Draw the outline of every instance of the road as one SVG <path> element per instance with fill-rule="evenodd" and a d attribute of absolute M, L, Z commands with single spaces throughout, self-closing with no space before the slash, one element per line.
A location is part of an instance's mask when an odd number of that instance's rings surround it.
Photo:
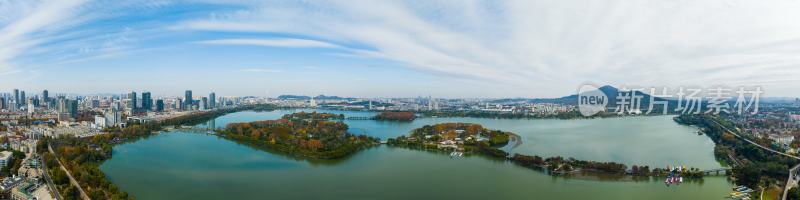
<path fill-rule="evenodd" d="M 46 182 L 52 193 L 57 200 L 61 200 L 63 199 L 60 194 L 57 187 L 54 184 L 52 180 L 47 171 L 48 168 L 47 168 L 46 164 L 43 159 L 39 158 L 38 160 L 41 164 L 40 169 L 36 169 L 38 170 L 42 170 L 40 172 L 41 175 L 42 173 L 45 178 Z"/>
<path fill-rule="evenodd" d="M 797 171 L 800 167 L 800 163 L 789 170 L 789 177 L 787 180 L 786 187 L 785 185 L 784 191 L 782 196 L 782 200 L 786 200 L 787 198 L 788 192 L 792 187 L 796 187 L 798 183 L 797 178 L 798 178 L 797 173 Z"/>
<path fill-rule="evenodd" d="M 66 174 L 67 175 L 70 182 L 73 186 L 77 187 L 78 190 L 82 199 L 87 200 L 91 200 L 77 181 L 76 181 L 67 168 L 64 167 L 54 150 L 53 150 L 51 145 L 48 142 L 48 148 L 49 152 L 53 154 L 55 156 L 55 160 L 58 162 L 59 166 Z"/>

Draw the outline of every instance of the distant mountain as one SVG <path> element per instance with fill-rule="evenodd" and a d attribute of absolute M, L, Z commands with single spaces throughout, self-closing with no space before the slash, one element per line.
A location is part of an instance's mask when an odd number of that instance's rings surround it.
<path fill-rule="evenodd" d="M 608 97 L 608 103 L 607 107 L 610 109 L 616 108 L 618 105 L 618 95 L 627 93 L 628 96 L 633 91 L 621 91 L 614 87 L 609 85 L 605 85 L 597 89 L 599 90 Z M 653 98 L 650 94 L 640 91 L 635 91 L 633 96 L 641 97 L 640 102 L 640 108 L 644 111 L 648 108 L 650 104 L 651 98 L 656 101 L 665 102 L 669 105 L 669 108 L 673 108 L 677 106 L 677 101 L 658 97 Z M 568 96 L 557 99 L 558 101 L 563 102 L 570 105 L 577 105 L 578 101 L 578 94 Z M 654 105 L 654 109 L 659 108 L 663 108 L 663 105 L 659 104 Z M 626 101 L 630 102 L 630 98 Z"/>
<path fill-rule="evenodd" d="M 575 94 L 558 98 L 536 98 L 532 99 L 520 98 L 510 98 L 493 100 L 491 103 L 548 103 L 568 105 L 573 105 L 577 106 L 578 102 L 578 94 Z M 614 110 L 617 106 L 617 97 L 620 93 L 620 90 L 610 85 L 606 85 L 597 89 L 608 97 L 607 101 L 608 101 L 607 107 Z M 651 95 L 641 91 L 636 91 L 634 95 L 641 97 L 640 108 L 642 111 L 646 111 L 650 105 Z M 673 110 L 677 105 L 677 101 L 670 99 L 655 97 L 654 100 L 659 101 L 666 101 L 669 107 L 668 109 Z M 654 112 L 662 110 L 664 105 L 658 104 L 654 106 Z"/>
<path fill-rule="evenodd" d="M 314 97 L 315 100 L 344 100 L 351 101 L 356 100 L 356 98 L 348 97 L 330 96 L 320 95 L 319 95 Z M 296 95 L 281 95 L 276 98 L 283 100 L 310 100 L 311 98 L 310 96 Z"/>
<path fill-rule="evenodd" d="M 281 95 L 276 98 L 283 100 L 308 100 L 312 98 L 308 96 L 292 95 Z"/>

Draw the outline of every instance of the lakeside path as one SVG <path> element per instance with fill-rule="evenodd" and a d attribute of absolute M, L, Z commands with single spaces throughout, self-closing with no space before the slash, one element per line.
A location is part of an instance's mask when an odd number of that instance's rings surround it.
<path fill-rule="evenodd" d="M 83 189 L 76 180 L 71 174 L 69 170 L 64 167 L 54 150 L 52 149 L 52 145 L 48 143 L 48 150 L 49 152 L 54 154 L 55 158 L 59 165 L 60 169 L 61 169 L 65 172 L 68 177 L 70 182 L 73 186 L 77 187 L 79 192 L 82 199 L 87 200 L 91 200 L 88 195 L 87 195 Z"/>
<path fill-rule="evenodd" d="M 510 144 L 505 147 L 503 149 L 508 148 L 505 150 L 509 150 L 514 149 L 523 144 L 521 136 L 511 132 L 506 132 L 509 134 L 510 138 L 510 142 L 512 142 L 515 144 Z"/>

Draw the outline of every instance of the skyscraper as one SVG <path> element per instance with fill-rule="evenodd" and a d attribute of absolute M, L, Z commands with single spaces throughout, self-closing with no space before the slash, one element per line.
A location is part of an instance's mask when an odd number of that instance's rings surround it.
<path fill-rule="evenodd" d="M 111 107 L 109 112 L 107 112 L 105 117 L 107 126 L 116 126 L 120 123 L 121 123 L 120 103 L 118 102 L 113 102 L 110 107 Z"/>
<path fill-rule="evenodd" d="M 34 107 L 38 107 L 40 106 L 40 102 L 38 96 L 33 96 L 35 97 L 31 99 L 31 103 Z"/>
<path fill-rule="evenodd" d="M 131 112 L 134 113 L 135 113 L 138 107 L 137 104 L 137 97 L 136 92 L 133 91 L 132 90 L 128 96 L 128 97 L 130 101 Z"/>
<path fill-rule="evenodd" d="M 17 89 L 15 89 L 13 90 L 14 94 L 14 105 L 18 106 L 19 104 L 20 106 L 19 90 Z"/>
<path fill-rule="evenodd" d="M 60 113 L 64 113 L 66 109 L 66 100 L 63 96 L 59 96 L 58 98 L 57 107 L 57 112 Z"/>
<path fill-rule="evenodd" d="M 145 112 L 152 110 L 152 104 L 151 93 L 149 92 L 143 92 L 142 95 L 141 110 Z"/>
<path fill-rule="evenodd" d="M 190 90 L 186 90 L 185 92 L 185 96 L 183 101 L 184 105 L 184 110 L 190 110 L 192 106 L 193 101 L 192 98 L 192 91 Z"/>
<path fill-rule="evenodd" d="M 204 110 L 208 109 L 208 98 L 206 97 L 202 97 L 201 100 L 199 107 L 200 110 Z"/>
<path fill-rule="evenodd" d="M 48 90 L 43 90 L 43 93 L 42 93 L 44 102 L 48 102 L 49 100 L 49 94 Z"/>
<path fill-rule="evenodd" d="M 214 109 L 216 106 L 216 97 L 214 92 L 213 92 L 209 94 L 209 104 L 207 108 L 210 109 Z"/>
<path fill-rule="evenodd" d="M 19 102 L 18 101 L 18 106 L 22 106 L 26 105 L 26 98 L 25 93 L 24 91 L 20 91 Z"/>
<path fill-rule="evenodd" d="M 78 108 L 77 110 L 78 105 L 78 101 L 76 100 L 67 100 L 66 105 L 67 103 L 67 111 L 69 114 L 71 118 L 76 118 L 78 113 Z"/>
<path fill-rule="evenodd" d="M 157 101 L 156 99 L 155 107 L 155 111 L 158 112 L 162 112 L 164 109 L 164 103 L 163 99 L 158 99 Z"/>

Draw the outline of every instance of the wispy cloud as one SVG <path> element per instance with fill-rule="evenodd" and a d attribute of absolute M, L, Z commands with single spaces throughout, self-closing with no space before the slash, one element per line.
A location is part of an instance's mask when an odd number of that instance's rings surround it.
<path fill-rule="evenodd" d="M 0 2 L 0 12 L 4 15 L 0 19 L 0 71 L 43 66 L 58 65 L 65 63 L 80 62 L 100 58 L 106 58 L 124 54 L 129 51 L 137 51 L 142 38 L 153 37 L 160 34 L 152 31 L 163 27 L 144 26 L 141 24 L 107 23 L 142 13 L 128 12 L 129 11 L 156 9 L 157 5 L 167 5 L 146 0 L 136 0 L 120 2 L 115 1 L 55 0 L 30 1 L 22 0 L 9 0 Z"/>
<path fill-rule="evenodd" d="M 212 40 L 198 41 L 197 43 L 201 44 L 224 45 L 248 45 L 259 46 L 276 47 L 299 48 L 340 48 L 337 45 L 321 41 L 304 39 L 286 38 L 281 38 L 277 39 L 222 39 Z"/>
<path fill-rule="evenodd" d="M 271 73 L 284 72 L 281 70 L 265 68 L 245 68 L 240 70 L 241 72 L 258 73 Z"/>
<path fill-rule="evenodd" d="M 12 66 L 12 60 L 24 52 L 37 45 L 45 42 L 59 31 L 77 22 L 71 21 L 75 16 L 79 7 L 86 2 L 83 0 L 64 0 L 62 1 L 45 2 L 33 1 L 11 1 L 0 3 L 0 11 L 9 11 L 3 14 L 11 17 L 0 19 L 0 62 L 0 71 L 10 70 Z"/>
<path fill-rule="evenodd" d="M 799 18 L 800 1 L 763 2 L 753 1 L 722 2 L 718 1 L 642 1 L 638 2 L 618 1 L 489 1 L 428 1 L 424 3 L 397 1 L 334 1 L 299 2 L 272 2 L 256 3 L 247 8 L 210 19 L 190 20 L 183 23 L 181 27 L 193 30 L 221 31 L 247 33 L 284 33 L 364 46 L 364 50 L 349 52 L 351 54 L 400 62 L 408 67 L 437 74 L 480 79 L 543 88 L 539 84 L 572 86 L 583 81 L 597 81 L 618 84 L 700 84 L 712 82 L 719 84 L 739 82 L 745 78 L 760 80 L 794 80 L 787 77 L 800 75 L 800 26 L 793 19 Z M 753 63 L 745 68 L 727 68 L 733 63 Z M 762 73 L 767 70 L 778 70 L 780 74 Z"/>
<path fill-rule="evenodd" d="M 621 0 L 594 1 L 576 0 L 551 1 L 543 0 L 480 0 L 460 1 L 440 0 L 418 1 L 366 0 L 290 1 L 233 1 L 213 0 L 191 1 L 163 1 L 145 0 L 111 1 L 61 0 L 52 1 L 0 0 L 0 75 L 14 72 L 23 66 L 38 66 L 90 61 L 142 50 L 182 44 L 202 44 L 209 49 L 227 45 L 320 49 L 326 52 L 301 51 L 286 54 L 293 58 L 323 56 L 354 66 L 375 65 L 401 66 L 428 75 L 451 77 L 461 80 L 493 84 L 509 91 L 572 91 L 577 84 L 587 81 L 620 85 L 671 85 L 738 84 L 788 84 L 797 89 L 800 73 L 800 24 L 793 20 L 800 18 L 800 1 L 720 1 L 712 0 L 678 1 L 648 0 L 632 2 Z M 309 65 L 328 67 L 322 61 L 305 63 L 286 63 L 294 66 Z M 242 72 L 278 72 L 267 68 L 246 68 Z"/>

